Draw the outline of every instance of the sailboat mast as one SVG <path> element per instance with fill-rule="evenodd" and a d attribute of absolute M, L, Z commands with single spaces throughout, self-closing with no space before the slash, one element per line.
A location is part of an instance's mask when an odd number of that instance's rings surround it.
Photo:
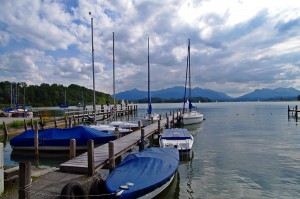
<path fill-rule="evenodd" d="M 188 63 L 189 77 L 189 101 L 191 101 L 191 75 L 190 60 L 190 39 L 188 39 Z"/>
<path fill-rule="evenodd" d="M 151 108 L 152 110 L 151 105 L 151 101 L 150 86 L 150 63 L 149 48 L 149 36 L 148 39 L 148 114 L 151 114 Z"/>
<path fill-rule="evenodd" d="M 113 93 L 114 107 L 114 109 L 116 105 L 115 92 L 115 65 L 114 50 L 114 31 L 113 34 Z"/>

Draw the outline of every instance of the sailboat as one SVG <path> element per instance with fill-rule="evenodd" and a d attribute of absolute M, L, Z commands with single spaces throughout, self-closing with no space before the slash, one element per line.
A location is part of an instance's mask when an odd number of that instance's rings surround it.
<path fill-rule="evenodd" d="M 191 76 L 190 57 L 190 38 L 188 41 L 188 54 L 187 59 L 186 76 L 185 87 L 184 96 L 183 113 L 181 116 L 181 120 L 182 124 L 186 125 L 189 124 L 201 123 L 202 122 L 204 117 L 202 113 L 195 110 L 196 107 L 192 105 L 191 88 Z M 186 94 L 187 78 L 188 76 L 189 82 L 189 92 L 188 105 L 188 109 L 189 110 L 185 111 L 186 95 Z"/>
<path fill-rule="evenodd" d="M 141 120 L 142 124 L 145 126 L 146 126 L 152 123 L 152 121 L 155 122 L 159 120 L 160 119 L 160 115 L 156 113 L 152 113 L 151 97 L 150 88 L 150 66 L 149 49 L 149 36 L 148 38 L 148 107 L 147 112 Z"/>

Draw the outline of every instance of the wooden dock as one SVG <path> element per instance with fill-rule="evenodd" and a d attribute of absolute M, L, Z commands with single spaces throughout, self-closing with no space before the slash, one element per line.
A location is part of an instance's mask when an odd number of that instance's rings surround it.
<path fill-rule="evenodd" d="M 114 147 L 114 158 L 117 158 L 128 151 L 141 142 L 142 130 L 144 134 L 144 138 L 147 138 L 155 133 L 159 133 L 164 127 L 170 123 L 175 123 L 180 115 L 177 111 L 176 117 L 173 111 L 173 114 L 161 120 L 143 128 L 143 129 L 138 130 L 120 138 L 113 141 Z M 85 153 L 70 160 L 64 163 L 59 166 L 60 170 L 64 172 L 84 173 L 88 173 L 88 152 Z M 98 147 L 94 149 L 94 171 L 98 170 L 109 164 L 110 159 L 109 156 L 109 143 L 107 143 Z"/>
<path fill-rule="evenodd" d="M 291 109 L 289 105 L 288 108 L 288 116 L 290 117 L 291 116 L 296 118 L 297 120 L 298 118 L 298 116 L 300 112 L 300 110 L 298 110 L 298 106 L 296 104 L 296 106 L 292 108 Z"/>

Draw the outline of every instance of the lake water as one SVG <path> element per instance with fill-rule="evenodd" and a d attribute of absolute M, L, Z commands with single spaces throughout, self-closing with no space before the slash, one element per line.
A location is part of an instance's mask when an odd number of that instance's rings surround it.
<path fill-rule="evenodd" d="M 178 170 L 178 174 L 173 182 L 171 187 L 164 192 L 159 198 L 274 198 L 300 198 L 300 129 L 299 122 L 292 118 L 288 118 L 287 107 L 297 105 L 297 102 L 248 102 L 236 103 L 205 103 L 197 104 L 199 110 L 201 110 L 204 114 L 205 121 L 201 124 L 185 126 L 194 137 L 194 141 L 192 157 L 185 159 L 183 157 Z M 153 112 L 161 113 L 164 116 L 166 112 L 181 108 L 183 104 L 153 104 Z M 7 143 L 5 149 L 5 165 L 16 165 L 25 156 L 11 155 L 10 143 Z M 130 121 L 138 121 L 146 111 L 146 104 L 138 104 L 138 113 L 134 116 L 129 118 Z M 55 158 L 44 158 L 40 163 L 41 165 L 56 164 L 60 161 L 56 156 Z"/>

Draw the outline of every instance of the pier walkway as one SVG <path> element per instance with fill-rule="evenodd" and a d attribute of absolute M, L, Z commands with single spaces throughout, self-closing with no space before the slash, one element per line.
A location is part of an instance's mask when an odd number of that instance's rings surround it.
<path fill-rule="evenodd" d="M 114 140 L 114 158 L 117 158 L 128 151 L 141 142 L 141 129 L 140 129 L 118 139 Z M 88 154 L 87 152 L 70 160 L 64 163 L 59 166 L 60 170 L 64 172 L 87 173 L 88 171 Z M 107 143 L 98 147 L 94 149 L 94 165 L 95 170 L 99 170 L 109 163 L 109 143 Z M 158 132 L 158 128 L 160 130 L 170 122 L 176 122 L 177 117 L 169 116 L 169 119 L 165 118 L 161 120 L 150 125 L 143 128 L 144 130 L 144 139 L 150 136 L 153 134 Z"/>

